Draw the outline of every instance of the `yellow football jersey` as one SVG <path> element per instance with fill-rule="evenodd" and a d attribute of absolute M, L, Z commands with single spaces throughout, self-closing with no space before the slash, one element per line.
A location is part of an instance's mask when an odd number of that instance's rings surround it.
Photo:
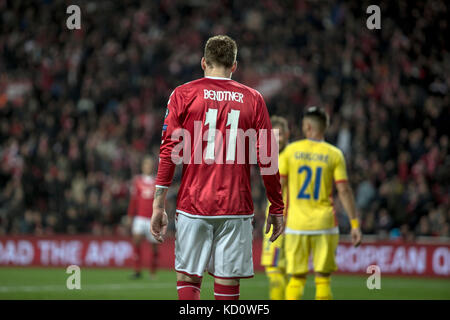
<path fill-rule="evenodd" d="M 279 174 L 288 178 L 288 203 L 286 229 L 286 233 L 298 231 L 304 231 L 307 235 L 309 230 L 313 235 L 315 231 L 325 231 L 330 230 L 337 231 L 337 222 L 334 211 L 332 194 L 333 190 L 333 182 L 336 183 L 347 181 L 347 175 L 345 161 L 343 154 L 338 148 L 324 141 L 319 141 L 308 139 L 304 139 L 292 143 L 288 145 L 280 156 L 279 163 Z"/>
<path fill-rule="evenodd" d="M 263 228 L 263 245 L 261 259 L 261 265 L 268 267 L 275 267 L 285 269 L 284 240 L 284 234 L 280 235 L 274 242 L 269 241 L 272 234 L 272 229 L 266 234 L 265 232 L 268 214 L 269 214 L 270 201 L 267 201 L 267 204 L 265 212 L 265 222 Z M 283 199 L 286 199 L 285 191 L 283 189 Z M 285 147 L 279 155 L 280 158 L 285 150 Z"/>
<path fill-rule="evenodd" d="M 269 213 L 270 203 L 271 205 L 270 201 L 267 201 L 267 205 L 266 207 L 265 214 L 266 222 Z M 279 153 L 279 163 L 281 158 L 282 159 L 286 150 L 286 148 L 282 148 L 284 149 Z M 285 201 L 286 197 L 285 190 L 282 190 L 283 201 Z M 281 171 L 280 174 L 281 176 Z M 285 205 L 286 207 L 286 202 Z M 264 227 L 265 229 L 265 224 Z"/>

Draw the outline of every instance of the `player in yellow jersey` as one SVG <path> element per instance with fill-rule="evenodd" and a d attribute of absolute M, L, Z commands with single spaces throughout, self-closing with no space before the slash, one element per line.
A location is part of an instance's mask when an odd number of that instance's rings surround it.
<path fill-rule="evenodd" d="M 285 268 L 284 241 L 284 236 L 280 235 L 277 240 L 271 243 L 270 239 L 271 232 L 264 232 L 261 260 L 261 265 L 265 267 L 267 277 L 269 278 L 269 296 L 271 300 L 285 300 L 285 290 L 287 281 L 286 277 Z M 273 129 L 279 129 L 279 134 L 278 138 L 280 157 L 283 150 L 288 143 L 289 135 L 288 123 L 285 118 L 277 116 L 272 116 L 271 121 Z M 269 202 L 266 209 L 266 221 L 270 205 Z M 286 192 L 283 192 L 283 198 L 285 205 L 286 203 Z M 266 230 L 266 223 L 264 226 L 264 230 Z"/>
<path fill-rule="evenodd" d="M 329 122 L 327 114 L 321 108 L 311 107 L 306 110 L 302 123 L 302 130 L 306 139 L 296 141 L 288 145 L 280 156 L 279 167 L 283 189 L 287 188 L 289 202 L 286 221 L 285 238 L 286 272 L 290 277 L 286 290 L 286 300 L 298 300 L 302 298 L 308 270 L 308 261 L 311 253 L 315 273 L 316 299 L 332 299 L 330 280 L 330 274 L 338 269 L 335 260 L 335 252 L 338 244 L 339 230 L 333 206 L 333 184 L 337 189 L 339 198 L 351 221 L 351 237 L 353 245 L 358 246 L 361 241 L 361 233 L 355 207 L 353 193 L 348 182 L 345 161 L 343 154 L 339 149 L 324 141 L 324 135 Z"/>

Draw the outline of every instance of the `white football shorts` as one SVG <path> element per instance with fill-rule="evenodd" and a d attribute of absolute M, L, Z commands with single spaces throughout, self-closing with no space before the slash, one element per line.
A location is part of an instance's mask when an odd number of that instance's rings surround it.
<path fill-rule="evenodd" d="M 151 223 L 151 219 L 146 217 L 136 216 L 135 216 L 133 220 L 132 229 L 132 234 L 135 235 L 145 235 L 146 238 L 149 242 L 154 243 L 158 243 L 158 242 L 153 236 L 151 233 L 150 229 Z"/>
<path fill-rule="evenodd" d="M 254 273 L 253 269 L 252 246 L 252 217 L 234 218 L 204 218 L 196 216 L 187 216 L 181 213 L 177 215 L 176 222 L 175 261 L 175 271 L 193 276 L 202 277 L 204 272 L 207 271 L 214 277 L 227 279 L 234 278 L 248 278 L 253 277 Z"/>

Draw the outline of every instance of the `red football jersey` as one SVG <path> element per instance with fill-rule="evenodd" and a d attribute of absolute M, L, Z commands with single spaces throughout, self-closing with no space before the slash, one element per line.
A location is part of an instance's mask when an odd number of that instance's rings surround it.
<path fill-rule="evenodd" d="M 171 184 L 175 167 L 173 154 L 177 154 L 184 159 L 181 183 L 177 199 L 177 212 L 189 215 L 204 216 L 253 216 L 253 205 L 250 179 L 251 155 L 249 147 L 253 144 L 257 159 L 254 163 L 262 169 L 274 165 L 260 160 L 259 149 L 265 148 L 269 154 L 278 148 L 276 141 L 270 139 L 271 124 L 266 104 L 258 91 L 227 78 L 205 77 L 177 87 L 171 94 L 167 108 L 163 128 L 158 171 L 156 182 L 156 187 L 167 187 Z M 273 214 L 283 214 L 283 204 L 278 166 L 278 151 L 275 155 L 275 170 L 270 174 L 262 175 L 268 198 L 271 204 L 269 212 Z M 237 134 L 239 130 L 244 133 L 256 133 L 254 141 Z M 260 133 L 262 128 L 268 133 L 265 139 Z"/>
<path fill-rule="evenodd" d="M 150 176 L 139 175 L 134 178 L 133 183 L 131 190 L 131 197 L 128 209 L 128 215 L 131 216 L 135 216 L 135 215 L 144 217 L 151 218 L 152 214 L 153 201 L 155 188 L 155 182 L 154 177 Z"/>

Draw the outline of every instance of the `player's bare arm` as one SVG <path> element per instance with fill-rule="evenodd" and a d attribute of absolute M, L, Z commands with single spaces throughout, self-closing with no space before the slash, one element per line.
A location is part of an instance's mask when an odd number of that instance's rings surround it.
<path fill-rule="evenodd" d="M 351 237 L 352 243 L 355 247 L 359 246 L 361 242 L 362 234 L 359 225 L 359 221 L 357 216 L 355 203 L 353 193 L 349 184 L 347 181 L 336 184 L 337 189 L 339 198 L 344 208 L 347 213 L 351 223 Z"/>
<path fill-rule="evenodd" d="M 151 232 L 155 239 L 161 243 L 164 241 L 163 236 L 166 234 L 168 222 L 168 218 L 165 209 L 165 201 L 167 193 L 167 188 L 156 187 L 153 204 L 153 214 L 151 220 Z"/>

